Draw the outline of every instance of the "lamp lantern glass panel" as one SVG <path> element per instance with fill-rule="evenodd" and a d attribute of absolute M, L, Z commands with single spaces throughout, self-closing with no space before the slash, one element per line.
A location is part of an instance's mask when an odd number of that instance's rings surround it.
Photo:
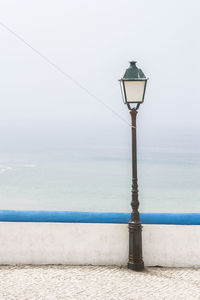
<path fill-rule="evenodd" d="M 143 102 L 143 98 L 145 89 L 146 81 L 142 80 L 138 80 L 132 81 L 133 80 L 129 80 L 127 81 L 123 81 L 125 92 L 126 97 L 126 101 L 130 103 L 141 103 Z"/>

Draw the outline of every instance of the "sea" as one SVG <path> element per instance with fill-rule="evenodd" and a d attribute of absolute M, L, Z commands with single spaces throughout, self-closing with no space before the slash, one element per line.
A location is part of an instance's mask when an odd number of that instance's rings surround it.
<path fill-rule="evenodd" d="M 106 212 L 131 212 L 131 154 L 130 150 L 123 147 L 92 147 L 78 147 L 61 150 L 4 152 L 0 153 L 0 209 L 27 210 L 52 210 Z M 145 147 L 138 150 L 138 175 L 140 212 L 152 212 L 191 213 L 200 212 L 200 151 L 162 147 Z"/>

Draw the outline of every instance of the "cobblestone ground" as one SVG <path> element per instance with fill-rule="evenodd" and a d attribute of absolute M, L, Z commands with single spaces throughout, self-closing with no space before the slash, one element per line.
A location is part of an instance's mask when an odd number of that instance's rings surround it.
<path fill-rule="evenodd" d="M 22 300 L 41 299 L 90 299 L 113 300 L 146 299 L 150 300 L 159 299 L 200 299 L 200 269 L 149 268 L 145 272 L 139 273 L 124 268 L 114 267 L 76 266 L 0 266 L 0 299 L 18 299 Z"/>

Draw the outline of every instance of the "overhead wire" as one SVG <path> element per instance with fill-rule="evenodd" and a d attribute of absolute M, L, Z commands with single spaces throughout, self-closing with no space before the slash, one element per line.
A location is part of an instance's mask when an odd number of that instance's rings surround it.
<path fill-rule="evenodd" d="M 77 86 L 84 91 L 91 97 L 101 104 L 114 115 L 120 119 L 122 121 L 128 125 L 132 127 L 132 125 L 125 119 L 102 100 L 94 94 L 87 88 L 80 83 L 80 82 L 75 79 L 65 71 L 59 66 L 50 59 L 45 55 L 34 47 L 22 37 L 17 33 L 2 22 L 0 20 L 0 25 L 5 29 L 28 47 L 38 55 L 45 61 L 55 69 L 63 75 L 70 80 Z"/>

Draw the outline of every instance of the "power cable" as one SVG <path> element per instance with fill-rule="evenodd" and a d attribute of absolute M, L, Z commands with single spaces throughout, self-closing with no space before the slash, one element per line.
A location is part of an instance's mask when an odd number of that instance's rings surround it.
<path fill-rule="evenodd" d="M 23 38 L 17 33 L 15 32 L 2 22 L 0 22 L 0 25 L 28 47 L 38 55 L 50 65 L 59 72 L 74 83 L 77 86 L 81 89 L 85 91 L 88 95 L 94 99 L 99 103 L 101 104 L 108 110 L 116 116 L 122 121 L 132 127 L 122 116 L 115 111 L 108 105 L 98 97 L 85 87 L 78 81 L 71 76 L 63 70 L 56 64 L 45 55 L 39 51 Z"/>

